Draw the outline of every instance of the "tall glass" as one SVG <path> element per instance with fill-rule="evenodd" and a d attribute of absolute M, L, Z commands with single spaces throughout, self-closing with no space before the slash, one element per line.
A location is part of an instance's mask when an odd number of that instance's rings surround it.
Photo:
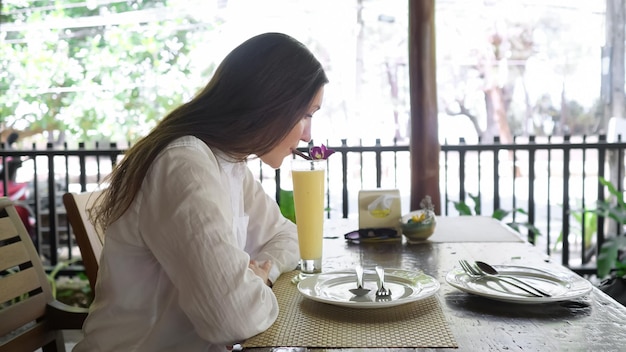
<path fill-rule="evenodd" d="M 300 265 L 302 274 L 312 274 L 321 272 L 323 239 L 324 205 L 326 160 L 314 161 L 310 160 L 292 159 L 292 169 L 293 193 L 299 244 L 300 256 Z"/>

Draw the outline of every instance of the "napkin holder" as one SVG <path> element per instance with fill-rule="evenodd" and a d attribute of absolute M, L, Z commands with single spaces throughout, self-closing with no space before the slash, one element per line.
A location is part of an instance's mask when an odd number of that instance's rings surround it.
<path fill-rule="evenodd" d="M 374 190 L 363 190 L 359 191 L 358 199 L 359 209 L 359 229 L 376 228 L 395 228 L 400 236 L 401 230 L 399 223 L 401 216 L 401 204 L 400 193 L 398 189 L 376 189 Z"/>

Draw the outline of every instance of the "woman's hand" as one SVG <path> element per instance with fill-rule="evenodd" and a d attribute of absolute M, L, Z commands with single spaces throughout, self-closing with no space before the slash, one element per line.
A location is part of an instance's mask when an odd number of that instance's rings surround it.
<path fill-rule="evenodd" d="M 272 266 L 272 262 L 269 260 L 262 263 L 258 263 L 257 261 L 253 260 L 251 260 L 249 264 L 249 268 L 266 283 L 266 285 L 270 286 L 271 288 L 272 284 L 269 280 L 269 273 Z"/>

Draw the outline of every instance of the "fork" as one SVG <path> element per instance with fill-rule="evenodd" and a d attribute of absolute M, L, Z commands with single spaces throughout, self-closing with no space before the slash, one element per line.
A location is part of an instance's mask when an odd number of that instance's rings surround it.
<path fill-rule="evenodd" d="M 463 270 L 471 277 L 476 279 L 477 278 L 492 277 L 498 280 L 509 284 L 517 288 L 522 290 L 535 297 L 545 297 L 540 294 L 530 290 L 520 285 L 516 284 L 516 283 L 505 278 L 495 276 L 491 276 L 485 273 L 477 267 L 474 266 L 465 260 L 460 260 L 459 263 Z"/>
<path fill-rule="evenodd" d="M 391 299 L 391 290 L 384 287 L 384 281 L 385 277 L 384 270 L 381 266 L 376 266 L 375 269 L 376 272 L 378 277 L 378 289 L 376 292 L 376 301 L 390 301 Z"/>

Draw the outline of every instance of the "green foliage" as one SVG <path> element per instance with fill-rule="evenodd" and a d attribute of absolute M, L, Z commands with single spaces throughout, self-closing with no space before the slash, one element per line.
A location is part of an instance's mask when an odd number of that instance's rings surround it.
<path fill-rule="evenodd" d="M 562 129 L 567 126 L 567 134 L 574 135 L 584 135 L 596 130 L 597 121 L 602 115 L 598 116 L 598 104 L 601 103 L 601 99 L 596 100 L 593 105 L 589 107 L 585 107 L 575 100 L 569 100 L 555 108 L 552 97 L 548 94 L 544 94 L 538 98 L 533 107 L 533 111 L 536 115 L 541 116 L 544 122 L 550 121 L 549 125 L 553 126 L 552 130 L 544 130 L 545 126 L 539 124 L 534 126 L 532 133 L 537 136 L 548 135 L 553 135 L 557 130 L 563 135 Z M 565 113 L 568 117 L 566 126 L 562 125 L 562 121 L 561 116 Z M 519 120 L 520 128 L 524 127 L 523 122 Z"/>
<path fill-rule="evenodd" d="M 70 260 L 60 261 L 47 276 L 48 280 L 50 284 L 53 297 L 61 302 L 72 306 L 76 306 L 88 308 L 92 301 L 93 297 L 87 276 L 83 273 L 80 273 L 76 276 L 77 280 L 74 280 L 71 285 L 67 280 L 60 286 L 58 275 L 60 271 L 81 260 L 80 258 L 75 258 Z"/>
<path fill-rule="evenodd" d="M 71 260 L 61 261 L 47 274 L 47 279 L 50 285 L 52 294 L 54 298 L 68 305 L 88 308 L 92 301 L 93 297 L 87 276 L 83 273 L 76 275 L 77 279 L 72 286 L 65 283 L 59 286 L 58 282 L 59 278 L 57 277 L 60 271 L 70 266 L 74 263 L 80 261 L 80 258 L 75 258 Z M 23 295 L 15 298 L 1 306 L 0 304 L 0 310 L 18 302 L 28 296 L 28 294 Z M 9 271 L 13 272 L 15 271 L 9 268 Z"/>
<path fill-rule="evenodd" d="M 191 97 L 204 83 L 215 67 L 215 63 L 210 59 L 201 60 L 202 68 L 192 67 L 191 52 L 211 33 L 212 25 L 204 24 L 201 31 L 184 28 L 197 22 L 190 16 L 150 23 L 116 21 L 116 14 L 131 11 L 138 13 L 168 6 L 165 0 L 151 1 L 147 0 L 77 6 L 40 7 L 31 2 L 4 1 L 1 22 L 5 25 L 21 24 L 14 30 L 7 30 L 5 40 L 0 41 L 0 92 L 0 123 L 21 130 L 64 130 L 67 136 L 83 141 L 112 140 L 134 140 L 146 134 L 165 114 Z M 78 20 L 90 17 L 96 22 L 92 27 L 85 26 Z M 68 28 L 58 28 L 48 23 L 66 22 Z M 113 24 L 98 24 L 103 21 L 113 21 Z M 206 71 L 207 76 L 197 74 Z M 107 12 L 111 16 L 100 16 Z"/>
<path fill-rule="evenodd" d="M 280 189 L 279 194 L 279 207 L 282 214 L 285 218 L 290 220 L 294 223 L 296 223 L 295 209 L 294 204 L 293 191 Z"/>
<path fill-rule="evenodd" d="M 626 237 L 623 233 L 607 239 L 602 245 L 598 253 L 597 268 L 597 274 L 599 278 L 604 278 L 614 270 L 617 277 L 626 277 L 626 256 L 623 254 L 626 250 Z M 604 200 L 597 200 L 597 206 L 596 213 L 600 216 L 612 219 L 622 226 L 626 223 L 626 204 L 624 200 L 623 192 L 619 190 L 609 181 L 600 176 L 599 181 L 609 192 L 609 197 Z"/>
<path fill-rule="evenodd" d="M 27 298 L 28 297 L 28 293 L 26 293 L 19 296 L 8 301 L 3 303 L 0 303 L 0 310 L 4 309 L 18 302 L 23 299 Z M 9 273 L 13 274 L 16 273 L 16 270 L 12 269 L 7 269 L 6 271 Z"/>
<path fill-rule="evenodd" d="M 473 200 L 474 205 L 473 207 L 462 201 L 450 201 L 461 216 L 482 215 L 480 197 L 476 195 L 468 194 L 468 197 Z M 529 239 L 530 243 L 534 243 L 535 237 L 541 235 L 539 229 L 534 226 L 534 224 L 527 222 L 509 222 L 505 224 L 521 234 L 520 227 L 524 227 L 531 231 L 532 235 Z M 518 208 L 511 211 L 500 209 L 496 209 L 491 216 L 499 221 L 503 221 L 506 217 L 515 212 L 520 214 L 527 215 L 526 211 L 520 208 Z"/>
<path fill-rule="evenodd" d="M 456 209 L 459 213 L 459 214 L 463 216 L 472 215 L 472 209 L 467 203 L 460 201 L 459 202 L 451 201 Z M 479 196 L 475 196 L 471 194 L 467 194 L 472 200 L 474 204 L 473 211 L 475 215 L 481 215 L 481 202 Z"/>
<path fill-rule="evenodd" d="M 57 298 L 57 288 L 56 281 L 58 273 L 62 270 L 79 261 L 80 261 L 80 258 L 73 258 L 75 259 L 64 261 L 60 261 L 47 276 L 49 282 L 51 286 L 51 290 L 53 297 Z"/>
<path fill-rule="evenodd" d="M 597 232 L 598 215 L 596 209 L 584 208 L 586 209 L 574 210 L 570 212 L 575 222 L 571 228 L 571 233 L 574 233 L 584 239 L 585 248 L 589 248 L 592 244 L 593 239 Z M 553 248 L 556 250 L 558 245 L 563 242 L 563 234 L 561 230 Z"/>
<path fill-rule="evenodd" d="M 620 250 L 623 251 L 626 247 L 626 237 L 622 236 L 611 238 L 605 241 L 602 245 L 599 252 L 597 262 L 597 275 L 599 278 L 603 278 L 607 276 L 614 270 L 617 277 L 622 277 L 626 276 L 626 258 L 620 258 Z"/>
<path fill-rule="evenodd" d="M 598 215 L 612 219 L 621 224 L 626 224 L 626 205 L 623 193 L 616 188 L 611 182 L 600 176 L 599 181 L 609 192 L 609 197 L 603 201 L 597 201 L 597 211 Z"/>
<path fill-rule="evenodd" d="M 598 216 L 594 210 L 590 209 L 586 209 L 581 212 L 572 212 L 572 215 L 578 225 L 580 225 L 580 235 L 583 237 L 586 247 L 592 246 L 591 245 L 594 237 L 597 231 Z"/>

